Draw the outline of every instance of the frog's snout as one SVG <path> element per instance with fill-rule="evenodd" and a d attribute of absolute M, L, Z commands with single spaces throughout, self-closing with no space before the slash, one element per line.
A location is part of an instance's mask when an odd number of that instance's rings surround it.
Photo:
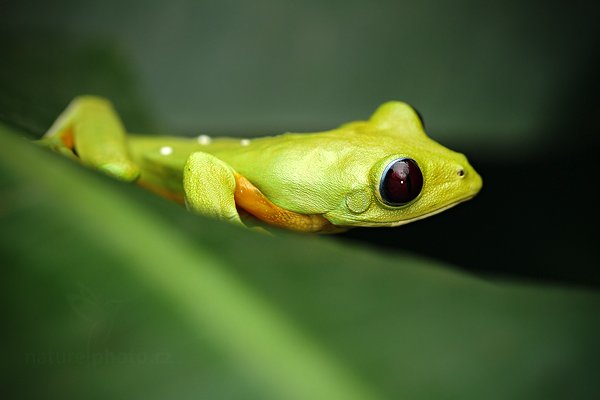
<path fill-rule="evenodd" d="M 469 163 L 465 161 L 457 168 L 456 173 L 457 177 L 465 183 L 468 188 L 468 192 L 474 197 L 481 189 L 482 185 L 482 178 Z"/>

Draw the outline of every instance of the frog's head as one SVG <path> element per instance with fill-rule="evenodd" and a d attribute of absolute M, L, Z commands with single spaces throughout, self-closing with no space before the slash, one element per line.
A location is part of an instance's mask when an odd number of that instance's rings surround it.
<path fill-rule="evenodd" d="M 371 163 L 359 166 L 360 170 L 351 171 L 352 175 L 365 177 L 353 187 L 346 190 L 343 201 L 334 209 L 324 215 L 332 223 L 339 226 L 399 226 L 438 213 L 475 196 L 481 188 L 482 180 L 480 176 L 469 163 L 464 155 L 453 151 L 432 140 L 426 135 L 421 118 L 415 110 L 407 104 L 399 102 L 390 102 L 380 106 L 368 121 L 350 124 L 347 128 L 355 130 L 362 143 L 368 143 L 368 148 L 364 150 L 370 154 Z"/>

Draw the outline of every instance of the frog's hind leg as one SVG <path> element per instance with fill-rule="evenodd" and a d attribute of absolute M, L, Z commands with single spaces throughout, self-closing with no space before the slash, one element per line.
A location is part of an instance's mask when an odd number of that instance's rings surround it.
<path fill-rule="evenodd" d="M 83 164 L 102 171 L 107 174 L 120 180 L 133 181 L 137 179 L 140 173 L 139 169 L 130 159 L 128 155 L 125 130 L 119 117 L 108 100 L 99 97 L 89 96 L 82 96 L 74 99 L 38 143 L 51 148 L 56 151 Z"/>

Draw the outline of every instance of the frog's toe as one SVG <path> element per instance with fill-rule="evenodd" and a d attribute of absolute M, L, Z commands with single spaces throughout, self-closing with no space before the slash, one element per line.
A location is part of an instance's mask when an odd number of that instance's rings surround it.
<path fill-rule="evenodd" d="M 102 164 L 98 168 L 99 170 L 119 180 L 130 182 L 135 181 L 140 175 L 140 170 L 134 163 L 126 161 L 113 161 Z"/>

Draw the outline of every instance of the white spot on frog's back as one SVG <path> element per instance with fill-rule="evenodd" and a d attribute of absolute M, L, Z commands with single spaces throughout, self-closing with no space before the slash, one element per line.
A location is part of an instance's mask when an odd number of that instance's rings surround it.
<path fill-rule="evenodd" d="M 161 155 L 166 156 L 171 155 L 173 152 L 173 148 L 169 146 L 162 146 L 159 151 Z"/>
<path fill-rule="evenodd" d="M 240 145 L 243 146 L 249 146 L 250 144 L 250 140 L 248 139 L 241 139 L 240 141 Z"/>
<path fill-rule="evenodd" d="M 212 139 L 207 135 L 199 135 L 197 138 L 197 142 L 202 145 L 206 145 L 210 144 Z"/>

